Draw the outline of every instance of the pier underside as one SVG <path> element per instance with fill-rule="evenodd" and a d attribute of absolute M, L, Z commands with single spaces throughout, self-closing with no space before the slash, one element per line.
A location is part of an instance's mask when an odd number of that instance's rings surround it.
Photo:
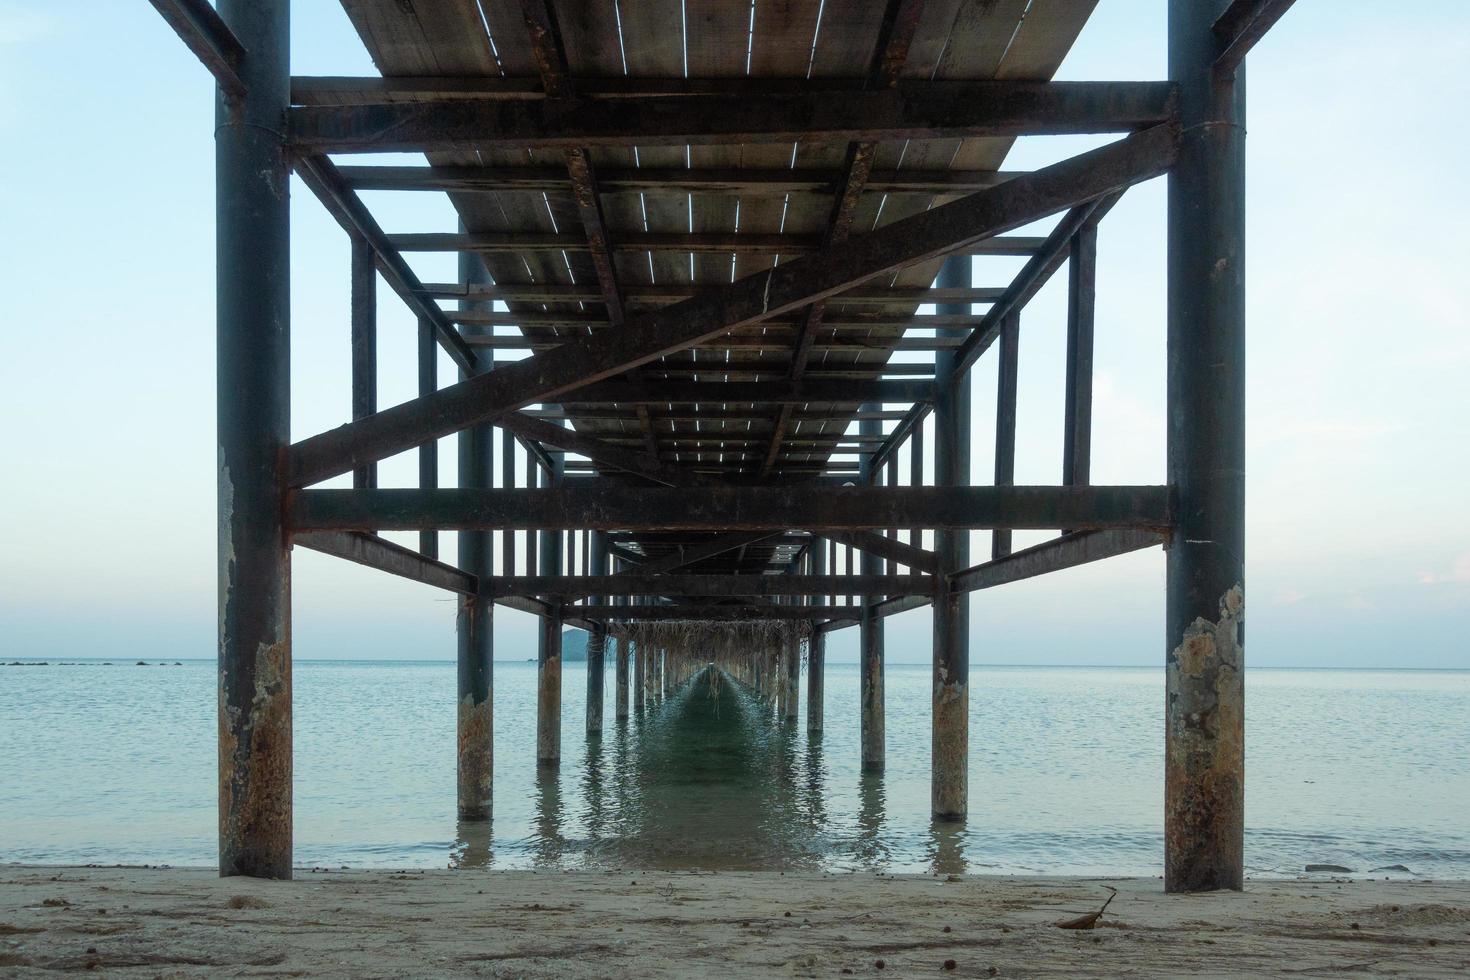
<path fill-rule="evenodd" d="M 1281 0 L 1170 0 L 1168 81 L 1051 82 L 1095 5 L 1071 0 L 643 1 L 342 0 L 380 77 L 292 77 L 286 0 L 153 0 L 218 80 L 221 873 L 279 877 L 291 875 L 290 549 L 298 544 L 446 590 L 458 596 L 459 816 L 474 821 L 492 812 L 492 621 L 496 605 L 540 617 L 537 760 L 549 768 L 560 760 L 563 628 L 589 632 L 587 738 L 601 735 L 608 661 L 616 719 L 646 708 L 711 661 L 795 721 L 807 669 L 806 727 L 821 730 L 825 637 L 850 625 L 860 630 L 862 768 L 884 769 L 883 619 L 933 605 L 933 817 L 960 822 L 969 813 L 969 592 L 1147 548 L 1168 549 L 1166 888 L 1183 891 L 1241 887 L 1243 796 L 1243 54 L 1290 4 Z M 1100 223 L 1130 186 L 1168 175 L 1168 485 L 1098 485 L 1090 480 L 1094 279 Z M 353 398 L 341 427 L 289 443 L 289 175 L 295 173 L 351 238 Z M 1068 290 L 1065 426 L 1055 486 L 1014 485 L 1017 362 L 1025 304 L 1064 268 Z M 380 407 L 374 292 L 381 279 L 418 317 L 418 398 Z M 446 194 L 459 219 L 454 229 L 385 230 L 363 193 Z M 974 484 L 969 386 L 989 355 L 999 378 L 992 481 Z M 1101 146 L 1032 171 L 1006 167 L 1019 137 L 1096 133 Z M 376 463 L 406 450 L 420 454 L 418 486 L 380 487 Z M 457 281 L 423 282 L 404 256 L 425 251 L 458 255 Z M 458 486 L 437 486 L 437 439 L 457 434 Z M 985 256 L 1014 256 L 1011 273 L 992 282 L 978 274 Z M 1013 549 L 1014 529 L 1055 530 L 1043 544 Z M 968 553 L 973 529 L 993 532 L 985 561 Z M 441 531 L 457 531 L 456 561 L 441 559 Z M 412 548 L 382 534 L 418 531 Z M 437 377 L 441 350 L 458 377 Z"/>

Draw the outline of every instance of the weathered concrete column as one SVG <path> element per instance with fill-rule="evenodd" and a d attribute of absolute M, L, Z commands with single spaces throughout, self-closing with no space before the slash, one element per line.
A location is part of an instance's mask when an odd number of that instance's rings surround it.
<path fill-rule="evenodd" d="M 820 732 L 823 726 L 825 653 L 825 634 L 817 632 L 814 625 L 808 641 L 807 728 L 809 733 Z M 826 547 L 823 539 L 815 538 L 808 553 L 810 573 L 814 575 L 825 574 Z M 810 603 L 819 603 L 829 599 L 824 596 L 811 597 Z"/>
<path fill-rule="evenodd" d="M 289 443 L 289 163 L 285 148 L 285 109 L 289 102 L 289 0 L 220 0 L 219 13 L 249 52 L 238 68 L 250 92 L 238 103 L 216 96 L 217 307 L 219 847 L 219 874 L 288 879 L 292 876 L 292 745 L 290 551 L 283 515 L 285 451 Z"/>
<path fill-rule="evenodd" d="M 969 593 L 948 587 L 946 576 L 969 566 L 969 531 L 941 530 L 935 534 L 940 571 L 933 612 L 931 776 L 931 810 L 936 820 L 964 820 L 968 811 Z M 935 482 L 937 486 L 961 486 L 970 483 L 970 383 L 968 373 L 956 375 L 954 352 L 942 351 L 936 354 L 935 453 Z M 965 255 L 949 258 L 941 268 L 937 285 L 944 289 L 971 286 L 971 259 Z M 942 314 L 967 314 L 970 304 L 940 305 L 936 311 Z M 957 333 L 946 329 L 941 336 Z"/>
<path fill-rule="evenodd" d="M 589 735 L 601 735 L 603 724 L 604 700 L 606 628 L 599 626 L 593 628 L 588 637 L 587 650 L 586 730 Z M 605 532 L 595 531 L 591 534 L 589 549 L 589 575 L 604 575 L 607 570 L 607 540 Z M 593 597 L 592 602 L 600 604 L 606 601 L 604 596 Z"/>
<path fill-rule="evenodd" d="M 491 816 L 493 772 L 493 602 L 486 596 L 460 596 L 456 623 L 457 647 L 457 809 L 462 820 L 486 820 Z M 476 425 L 457 433 L 458 486 L 477 489 L 493 487 L 494 429 L 489 425 Z M 493 533 L 483 531 L 461 531 L 457 533 L 458 565 L 488 586 L 493 578 Z M 459 253 L 459 274 L 462 281 L 483 284 L 491 281 L 482 261 L 472 253 Z M 475 374 L 493 369 L 493 352 L 478 351 Z M 462 300 L 461 309 L 489 311 L 493 304 Z"/>
<path fill-rule="evenodd" d="M 1244 262 L 1244 75 L 1218 74 L 1211 68 L 1219 48 L 1211 27 L 1230 0 L 1169 0 L 1169 75 L 1179 88 L 1180 150 L 1168 180 L 1168 479 L 1175 492 L 1175 525 L 1167 554 L 1166 673 L 1165 890 L 1173 893 L 1243 887 L 1244 744 L 1243 619 L 1245 368 Z"/>
<path fill-rule="evenodd" d="M 875 600 L 865 597 L 860 599 L 861 604 L 859 625 L 860 685 L 860 747 L 861 769 L 866 772 L 881 772 L 886 766 L 885 710 L 884 701 L 884 623 L 875 610 Z M 867 575 L 882 574 L 882 560 L 868 551 L 862 551 L 861 573 Z M 868 436 L 881 436 L 881 423 L 878 419 L 864 419 L 859 422 L 859 433 Z M 872 471 L 867 457 L 861 465 L 861 484 L 872 483 L 879 475 Z M 882 404 L 866 404 L 861 407 L 866 412 L 882 411 Z"/>
<path fill-rule="evenodd" d="M 549 612 L 540 617 L 540 629 L 538 648 L 537 759 L 538 766 L 555 766 L 559 764 L 561 743 L 562 647 L 563 615 L 560 600 L 552 598 Z M 538 549 L 541 575 L 562 575 L 563 536 L 561 530 L 543 530 L 538 533 L 540 541 Z M 545 482 L 550 486 L 559 486 L 562 480 L 565 457 L 555 452 L 552 456 L 554 469 Z"/>

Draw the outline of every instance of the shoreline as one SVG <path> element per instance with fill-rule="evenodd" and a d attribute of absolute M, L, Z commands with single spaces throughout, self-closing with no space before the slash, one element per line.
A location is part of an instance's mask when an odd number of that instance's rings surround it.
<path fill-rule="evenodd" d="M 4 865 L 0 867 L 0 974 L 39 977 L 59 969 L 100 970 L 108 975 L 205 976 L 228 970 L 236 975 L 617 977 L 876 976 L 1049 977 L 1126 974 L 1134 977 L 1357 975 L 1463 976 L 1470 967 L 1470 882 L 1350 879 L 1252 879 L 1244 892 L 1166 897 L 1157 879 L 753 872 L 319 871 L 301 869 L 292 883 L 218 877 L 211 869 Z M 1096 912 L 1111 889 L 1118 893 L 1094 929 L 1062 929 L 1056 923 Z"/>

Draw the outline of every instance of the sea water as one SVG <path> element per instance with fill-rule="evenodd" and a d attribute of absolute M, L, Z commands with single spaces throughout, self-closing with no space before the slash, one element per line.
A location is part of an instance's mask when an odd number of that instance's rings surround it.
<path fill-rule="evenodd" d="M 824 733 L 809 736 L 802 719 L 789 725 L 739 687 L 693 685 L 621 723 L 613 718 L 611 672 L 603 735 L 591 740 L 584 733 L 585 666 L 565 667 L 561 764 L 552 771 L 535 766 L 535 664 L 496 662 L 494 813 L 489 823 L 460 822 L 455 816 L 455 668 L 450 662 L 303 662 L 295 664 L 295 860 L 299 866 L 687 869 L 814 869 L 903 872 L 1157 875 L 1162 869 L 1163 675 L 1157 668 L 980 667 L 971 674 L 970 819 L 960 827 L 929 821 L 929 672 L 926 666 L 890 665 L 886 671 L 887 770 L 863 776 L 858 765 L 858 673 L 854 664 L 828 664 Z M 1256 670 L 1247 675 L 1246 865 L 1252 876 L 1298 875 L 1309 864 L 1333 864 L 1380 875 L 1470 878 L 1470 671 Z M 216 859 L 216 672 L 212 661 L 0 666 L 0 862 L 213 865 Z"/>

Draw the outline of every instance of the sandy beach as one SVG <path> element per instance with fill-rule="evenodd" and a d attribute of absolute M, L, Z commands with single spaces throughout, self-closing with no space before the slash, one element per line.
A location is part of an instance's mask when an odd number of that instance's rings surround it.
<path fill-rule="evenodd" d="M 1244 893 L 1165 897 L 1157 880 L 889 876 L 756 873 L 300 872 L 293 883 L 218 878 L 211 871 L 139 868 L 47 868 L 10 865 L 0 869 L 0 975 L 24 977 L 74 970 L 125 976 L 769 977 L 914 976 L 1007 977 L 1351 976 L 1462 977 L 1470 973 L 1470 882 L 1310 881 L 1252 882 Z M 1062 929 L 1056 924 L 1098 910 L 1110 886 L 1119 892 L 1094 929 Z"/>

